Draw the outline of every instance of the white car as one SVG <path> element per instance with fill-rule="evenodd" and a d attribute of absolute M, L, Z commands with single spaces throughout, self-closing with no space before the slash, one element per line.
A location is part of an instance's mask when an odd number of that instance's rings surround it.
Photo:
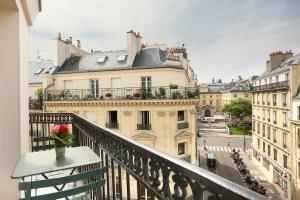
<path fill-rule="evenodd" d="M 208 122 L 214 123 L 215 122 L 215 118 L 213 117 L 205 117 L 200 121 L 205 122 L 210 123 Z"/>

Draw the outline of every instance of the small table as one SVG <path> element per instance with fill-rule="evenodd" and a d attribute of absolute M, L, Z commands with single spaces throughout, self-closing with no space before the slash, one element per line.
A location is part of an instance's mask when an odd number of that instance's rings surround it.
<path fill-rule="evenodd" d="M 58 171 L 63 170 L 72 169 L 71 174 L 72 175 L 77 167 L 93 164 L 98 164 L 101 160 L 89 147 L 83 146 L 79 146 L 81 147 L 67 148 L 65 154 L 65 159 L 60 160 L 56 160 L 55 149 L 44 151 L 34 152 L 22 154 L 17 163 L 12 173 L 11 178 L 16 179 L 20 179 L 24 180 L 24 178 L 35 175 L 42 175 L 46 179 L 48 179 L 46 173 Z M 65 185 L 60 188 L 55 186 L 56 190 L 61 191 Z"/>

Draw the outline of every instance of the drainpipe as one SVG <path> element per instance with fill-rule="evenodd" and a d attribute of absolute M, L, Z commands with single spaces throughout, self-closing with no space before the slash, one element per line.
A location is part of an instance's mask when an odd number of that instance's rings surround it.
<path fill-rule="evenodd" d="M 52 83 L 48 84 L 44 90 L 44 95 L 45 93 L 44 98 L 44 102 L 46 99 L 46 93 L 47 89 L 53 86 L 54 86 L 55 80 L 55 78 L 52 78 Z M 46 106 L 43 102 L 43 112 L 46 112 Z"/>

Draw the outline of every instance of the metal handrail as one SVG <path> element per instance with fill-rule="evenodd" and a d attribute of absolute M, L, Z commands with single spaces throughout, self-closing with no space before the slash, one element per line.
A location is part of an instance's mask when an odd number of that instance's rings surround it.
<path fill-rule="evenodd" d="M 290 82 L 287 80 L 288 81 L 284 81 L 272 83 L 263 85 L 257 86 L 254 87 L 254 91 L 270 90 L 273 89 L 285 88 L 289 86 Z"/>
<path fill-rule="evenodd" d="M 72 124 L 72 132 L 75 137 L 75 144 L 80 145 L 89 146 L 101 157 L 102 165 L 110 167 L 109 173 L 103 194 L 104 198 L 111 195 L 116 196 L 116 182 L 115 173 L 118 174 L 119 182 L 120 183 L 121 169 L 126 172 L 126 179 L 127 187 L 123 190 L 131 191 L 129 189 L 138 188 L 142 185 L 157 199 L 185 199 L 191 197 L 198 200 L 211 198 L 216 199 L 268 199 L 263 196 L 217 175 L 165 153 L 138 142 L 119 133 L 86 120 L 78 115 L 69 113 L 30 113 L 30 127 L 34 127 L 35 123 L 49 126 L 49 124 L 62 123 L 68 123 Z M 131 184 L 129 176 L 134 178 L 137 181 Z M 119 195 L 122 195 L 122 184 L 119 185 Z M 138 200 L 141 194 L 137 191 Z M 30 136 L 34 137 L 32 130 Z M 130 185 L 135 183 L 136 186 Z M 131 198 L 130 194 L 127 198 Z"/>

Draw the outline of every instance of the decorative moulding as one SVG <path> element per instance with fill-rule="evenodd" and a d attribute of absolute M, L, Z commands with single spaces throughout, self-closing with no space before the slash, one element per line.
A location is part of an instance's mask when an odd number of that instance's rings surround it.
<path fill-rule="evenodd" d="M 165 116 L 165 112 L 163 111 L 158 111 L 157 114 L 159 117 L 164 117 Z"/>
<path fill-rule="evenodd" d="M 169 114 L 169 116 L 175 116 L 175 111 L 170 111 Z"/>
<path fill-rule="evenodd" d="M 127 116 L 131 116 L 132 114 L 132 112 L 130 111 L 124 111 L 124 115 Z"/>

